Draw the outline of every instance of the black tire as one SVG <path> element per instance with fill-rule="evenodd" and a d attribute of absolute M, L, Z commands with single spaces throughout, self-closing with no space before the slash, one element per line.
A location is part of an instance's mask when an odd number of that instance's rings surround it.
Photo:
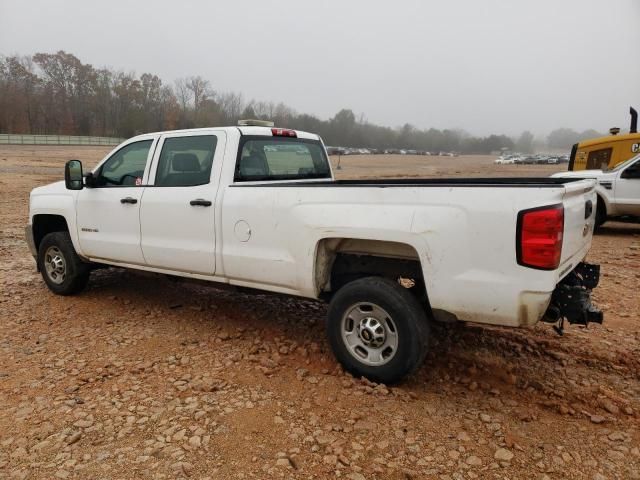
<path fill-rule="evenodd" d="M 606 206 L 602 200 L 599 197 L 597 201 L 596 211 L 596 215 L 594 229 L 597 231 L 607 220 L 607 215 Z"/>
<path fill-rule="evenodd" d="M 68 232 L 53 232 L 46 235 L 40 243 L 38 251 L 38 266 L 44 280 L 48 287 L 53 293 L 64 296 L 78 293 L 86 287 L 90 274 L 90 266 L 79 258 L 74 248 Z M 52 271 L 54 265 L 64 265 L 57 271 Z"/>
<path fill-rule="evenodd" d="M 375 382 L 392 384 L 399 381 L 412 372 L 422 364 L 426 355 L 429 336 L 429 326 L 425 312 L 418 300 L 410 291 L 392 280 L 379 277 L 366 277 L 351 282 L 343 286 L 332 298 L 328 311 L 327 332 L 330 345 L 336 357 L 346 370 L 355 376 L 363 376 Z M 349 347 L 343 333 L 356 342 L 364 343 L 365 332 L 358 333 L 359 328 L 368 328 L 361 323 L 370 321 L 363 319 L 356 323 L 351 314 L 356 309 L 355 316 L 362 315 L 361 308 L 368 309 L 367 304 L 372 305 L 372 317 L 376 318 L 376 312 L 384 311 L 391 319 L 391 324 L 395 330 L 396 345 L 395 353 L 391 354 L 388 347 L 382 350 L 382 354 L 387 351 L 388 360 L 378 365 L 367 364 L 367 359 L 375 357 L 380 350 L 366 345 L 353 347 Z M 389 327 L 387 316 L 383 314 L 385 325 L 385 337 L 394 330 Z"/>

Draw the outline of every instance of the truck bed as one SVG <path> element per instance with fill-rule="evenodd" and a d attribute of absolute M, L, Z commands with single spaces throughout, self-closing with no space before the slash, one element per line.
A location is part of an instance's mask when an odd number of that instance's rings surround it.
<path fill-rule="evenodd" d="M 449 312 L 461 319 L 499 325 L 523 326 L 535 323 L 543 315 L 555 285 L 585 258 L 591 239 L 592 215 L 585 216 L 588 202 L 595 203 L 594 181 L 574 181 L 558 178 L 520 178 L 426 178 L 343 180 L 312 179 L 300 181 L 236 182 L 225 190 L 221 208 L 225 274 L 234 280 L 272 285 L 280 291 L 312 297 L 317 294 L 316 284 L 306 281 L 304 272 L 316 270 L 314 253 L 325 239 L 360 239 L 406 245 L 412 248 L 410 258 L 419 260 L 432 308 Z M 561 261 L 557 269 L 548 271 L 525 267 L 517 263 L 517 225 L 520 211 L 561 204 L 564 208 L 564 235 Z M 236 239 L 238 217 L 251 227 L 251 241 L 239 243 Z"/>

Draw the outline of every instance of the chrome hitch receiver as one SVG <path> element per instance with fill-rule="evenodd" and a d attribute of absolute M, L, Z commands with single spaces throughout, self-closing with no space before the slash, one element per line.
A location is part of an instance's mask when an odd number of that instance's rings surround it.
<path fill-rule="evenodd" d="M 600 266 L 582 262 L 558 284 L 552 294 L 551 302 L 543 317 L 543 321 L 556 324 L 554 328 L 559 335 L 563 335 L 565 318 L 571 324 L 588 326 L 589 322 L 603 324 L 603 313 L 591 303 L 591 290 L 599 284 Z"/>

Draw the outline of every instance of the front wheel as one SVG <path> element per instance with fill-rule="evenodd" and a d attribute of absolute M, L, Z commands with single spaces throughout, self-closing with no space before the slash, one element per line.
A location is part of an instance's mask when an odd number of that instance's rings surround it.
<path fill-rule="evenodd" d="M 336 357 L 346 370 L 357 376 L 363 376 L 375 382 L 396 383 L 420 366 L 426 354 L 429 331 L 425 313 L 415 296 L 396 282 L 381 277 L 367 277 L 350 282 L 341 288 L 334 296 L 329 306 L 327 327 L 329 342 Z"/>
<path fill-rule="evenodd" d="M 40 243 L 38 251 L 38 266 L 44 280 L 50 290 L 59 295 L 70 295 L 81 292 L 88 283 L 90 272 L 89 265 L 83 262 L 76 253 L 68 232 L 53 232 L 46 235 Z"/>

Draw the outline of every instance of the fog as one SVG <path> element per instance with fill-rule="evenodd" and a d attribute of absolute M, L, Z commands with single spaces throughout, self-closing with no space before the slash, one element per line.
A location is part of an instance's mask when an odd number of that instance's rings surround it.
<path fill-rule="evenodd" d="M 605 131 L 613 124 L 628 129 L 628 105 L 640 105 L 640 2 L 633 0 L 542 0 L 525 2 L 502 0 L 396 1 L 354 1 L 278 2 L 245 0 L 234 2 L 158 1 L 22 1 L 0 0 L 0 54 L 27 54 L 64 50 L 77 56 L 84 62 L 129 71 L 154 73 L 170 84 L 178 77 L 199 75 L 210 80 L 215 90 L 241 92 L 246 99 L 283 102 L 296 110 L 329 119 L 341 108 L 349 108 L 371 122 L 394 127 L 408 122 L 419 128 L 460 128 L 475 134 L 504 133 L 514 136 L 526 128 L 541 136 L 558 127 Z"/>

